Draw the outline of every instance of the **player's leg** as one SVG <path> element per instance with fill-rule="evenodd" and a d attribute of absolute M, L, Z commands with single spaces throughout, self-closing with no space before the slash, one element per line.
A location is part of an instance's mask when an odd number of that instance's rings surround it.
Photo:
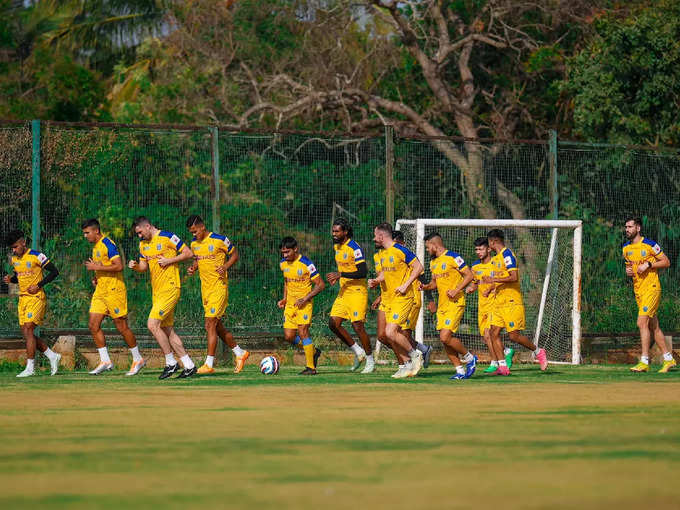
<path fill-rule="evenodd" d="M 452 378 L 455 379 L 465 379 L 465 369 L 458 355 L 458 351 L 455 347 L 451 330 L 447 329 L 440 329 L 440 340 L 444 347 L 445 353 L 454 366 L 456 372 Z"/>
<path fill-rule="evenodd" d="M 198 371 L 193 361 L 185 349 L 181 339 L 174 329 L 173 324 L 167 325 L 163 322 L 161 326 L 168 338 L 171 347 L 175 353 L 180 359 L 184 368 L 182 372 L 179 374 L 178 378 L 185 378 L 193 376 Z"/>
<path fill-rule="evenodd" d="M 673 357 L 670 347 L 666 342 L 665 336 L 659 325 L 658 316 L 650 317 L 649 326 L 652 337 L 659 347 L 663 355 L 662 368 L 657 372 L 662 373 L 666 373 L 668 372 L 677 365 Z"/>
<path fill-rule="evenodd" d="M 360 340 L 365 352 L 366 360 L 366 364 L 361 373 L 365 374 L 374 372 L 375 368 L 375 363 L 369 335 L 367 334 L 364 321 L 360 321 L 352 322 L 352 326 L 357 335 Z"/>
<path fill-rule="evenodd" d="M 351 337 L 348 331 L 342 326 L 342 322 L 346 319 L 349 319 L 350 315 L 347 304 L 345 303 L 344 294 L 341 292 L 335 300 L 332 307 L 328 324 L 329 328 L 334 334 L 338 338 L 346 345 L 354 350 L 355 341 Z M 358 345 L 357 348 L 361 348 Z"/>
<path fill-rule="evenodd" d="M 418 351 L 412 348 L 407 338 L 401 330 L 401 325 L 391 321 L 388 317 L 386 327 L 386 333 L 391 342 L 393 350 L 399 361 L 399 370 L 391 377 L 396 378 L 411 377 L 416 375 L 422 367 L 422 354 Z"/>
<path fill-rule="evenodd" d="M 503 344 L 500 337 L 502 326 L 492 323 L 489 329 L 490 339 L 491 339 L 492 359 L 495 359 L 498 365 L 497 369 L 491 375 L 509 375 L 510 373 L 503 355 Z"/>
<path fill-rule="evenodd" d="M 129 350 L 132 357 L 132 363 L 126 375 L 127 376 L 133 376 L 139 373 L 146 365 L 146 360 L 142 357 L 137 344 L 136 338 L 132 330 L 130 329 L 127 318 L 127 309 L 125 315 L 113 318 L 114 325 L 123 338 Z"/>
<path fill-rule="evenodd" d="M 161 320 L 155 318 L 149 317 L 147 321 L 147 327 L 159 346 L 165 357 L 165 367 L 159 378 L 160 379 L 166 379 L 179 370 L 179 366 L 175 357 L 167 334 L 161 326 Z"/>
<path fill-rule="evenodd" d="M 88 373 L 91 375 L 98 375 L 113 369 L 113 365 L 108 352 L 104 335 L 101 326 L 103 320 L 105 316 L 103 313 L 97 313 L 90 311 L 88 323 L 88 327 L 98 351 L 100 361 L 96 367 Z"/>
<path fill-rule="evenodd" d="M 217 317 L 212 317 L 206 316 L 204 319 L 204 327 L 206 332 L 207 344 L 207 353 L 205 363 L 199 368 L 197 373 L 202 375 L 214 373 L 214 362 L 216 351 L 218 334 L 217 336 L 217 327 L 219 320 Z"/>
<path fill-rule="evenodd" d="M 316 351 L 311 339 L 309 331 L 310 327 L 309 322 L 304 324 L 298 324 L 297 329 L 297 333 L 301 340 L 301 344 L 304 351 L 306 364 L 305 369 L 300 372 L 299 375 L 317 375 L 316 366 L 316 360 L 318 359 L 318 355 L 316 355 Z"/>
<path fill-rule="evenodd" d="M 251 352 L 241 348 L 235 340 L 233 335 L 224 325 L 221 318 L 217 323 L 217 336 L 231 349 L 234 356 L 234 373 L 240 373 L 242 370 Z"/>
<path fill-rule="evenodd" d="M 408 327 L 404 332 L 413 348 L 421 352 L 423 356 L 423 368 L 428 368 L 430 363 L 430 358 L 433 350 L 432 347 L 417 341 L 414 337 L 414 335 L 420 315 L 420 310 L 423 303 L 416 299 L 409 318 Z"/>
<path fill-rule="evenodd" d="M 44 354 L 48 359 L 50 363 L 50 374 L 54 376 L 57 372 L 61 355 L 52 351 L 44 341 L 35 335 L 34 331 L 37 324 L 33 322 L 24 322 L 21 326 L 22 335 L 26 341 L 27 361 L 26 368 L 16 377 L 25 377 L 34 375 L 35 371 L 35 355 L 37 350 Z"/>

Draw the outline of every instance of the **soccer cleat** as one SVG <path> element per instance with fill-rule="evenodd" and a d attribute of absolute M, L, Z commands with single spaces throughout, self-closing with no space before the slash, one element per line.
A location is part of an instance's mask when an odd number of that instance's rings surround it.
<path fill-rule="evenodd" d="M 357 370 L 361 364 L 366 358 L 366 355 L 364 351 L 362 354 L 358 355 L 355 354 L 355 358 L 352 366 L 350 370 L 351 371 L 353 372 Z"/>
<path fill-rule="evenodd" d="M 111 371 L 113 368 L 113 363 L 111 362 L 100 362 L 93 370 L 89 372 L 89 375 L 99 375 L 107 371 Z"/>
<path fill-rule="evenodd" d="M 643 372 L 648 372 L 649 370 L 649 365 L 640 361 L 639 363 L 634 366 L 630 368 L 630 371 L 638 373 Z"/>
<path fill-rule="evenodd" d="M 499 366 L 494 375 L 501 376 L 508 376 L 511 374 L 509 368 L 506 366 Z"/>
<path fill-rule="evenodd" d="M 313 362 L 315 367 L 319 366 L 318 365 L 318 361 L 322 353 L 322 351 L 318 348 L 315 347 L 315 350 L 313 358 Z"/>
<path fill-rule="evenodd" d="M 197 374 L 201 375 L 205 375 L 212 374 L 216 371 L 214 368 L 207 365 L 208 364 L 203 364 L 197 371 Z"/>
<path fill-rule="evenodd" d="M 423 366 L 423 357 L 421 352 L 416 350 L 415 352 L 416 354 L 412 357 L 410 362 L 411 368 L 409 375 L 409 377 L 413 377 L 417 375 Z"/>
<path fill-rule="evenodd" d="M 374 372 L 375 370 L 375 361 L 372 359 L 367 359 L 366 362 L 364 369 L 360 372 L 363 374 L 369 374 Z"/>
<path fill-rule="evenodd" d="M 473 359 L 470 362 L 466 363 L 465 379 L 466 378 L 470 378 L 475 372 L 478 359 L 477 355 L 473 355 Z"/>
<path fill-rule="evenodd" d="M 397 379 L 406 378 L 410 376 L 411 370 L 411 369 L 408 364 L 401 367 L 399 368 L 397 372 L 396 372 L 390 377 Z"/>
<path fill-rule="evenodd" d="M 244 354 L 235 358 L 235 362 L 234 373 L 240 373 L 243 369 L 244 365 L 250 354 L 250 352 L 248 351 L 244 351 Z M 200 369 L 199 372 L 200 374 Z"/>
<path fill-rule="evenodd" d="M 505 360 L 507 365 L 509 369 L 512 367 L 513 357 L 515 352 L 513 348 L 509 348 L 508 347 L 507 352 L 505 355 Z"/>
<path fill-rule="evenodd" d="M 165 379 L 169 377 L 178 371 L 179 367 L 180 366 L 176 363 L 173 365 L 167 365 L 165 366 L 163 371 L 159 377 L 160 380 Z"/>
<path fill-rule="evenodd" d="M 29 369 L 27 366 L 23 371 L 16 375 L 17 378 L 23 378 L 33 376 L 35 375 L 35 370 L 33 369 Z"/>
<path fill-rule="evenodd" d="M 488 374 L 493 374 L 497 371 L 498 367 L 498 365 L 494 366 L 495 365 L 489 365 L 483 372 L 483 373 Z"/>
<path fill-rule="evenodd" d="M 430 363 L 430 358 L 433 350 L 433 346 L 427 346 L 426 344 L 426 351 L 422 353 L 423 355 L 423 368 L 428 368 Z"/>
<path fill-rule="evenodd" d="M 538 361 L 540 365 L 540 370 L 545 371 L 546 370 L 548 365 L 547 356 L 545 349 L 541 348 L 536 356 L 535 356 Z"/>
<path fill-rule="evenodd" d="M 317 375 L 317 373 L 316 369 L 308 367 L 304 367 L 306 368 L 300 372 L 299 373 L 298 375 Z"/>
<path fill-rule="evenodd" d="M 143 358 L 138 361 L 133 361 L 133 362 L 129 370 L 125 375 L 128 376 L 132 376 L 136 375 L 146 366 L 146 362 Z"/>
<path fill-rule="evenodd" d="M 62 355 L 57 353 L 53 359 L 50 359 L 50 374 L 51 376 L 55 375 L 58 371 L 60 361 L 62 356 L 60 356 Z"/>
<path fill-rule="evenodd" d="M 663 361 L 662 368 L 657 372 L 660 373 L 667 373 L 673 368 L 677 365 L 674 359 L 667 361 Z"/>
<path fill-rule="evenodd" d="M 197 373 L 197 369 L 195 366 L 190 369 L 185 368 L 176 378 L 178 379 L 183 378 L 189 378 L 191 377 Z"/>
<path fill-rule="evenodd" d="M 466 379 L 469 377 L 465 374 L 461 374 L 456 372 L 453 376 L 449 377 L 450 380 L 461 380 Z"/>

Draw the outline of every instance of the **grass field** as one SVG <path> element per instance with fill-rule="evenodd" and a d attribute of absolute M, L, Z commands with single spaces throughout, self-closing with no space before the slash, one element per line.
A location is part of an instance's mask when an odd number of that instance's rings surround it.
<path fill-rule="evenodd" d="M 11 372 L 0 373 L 0 508 L 290 508 L 592 508 L 677 508 L 680 504 L 680 370 L 670 374 L 631 374 L 622 366 L 551 367 L 545 374 L 532 366 L 519 366 L 510 378 L 476 377 L 467 381 L 449 381 L 450 368 L 432 367 L 414 380 L 392 381 L 392 367 L 381 367 L 378 374 L 365 376 L 349 374 L 341 367 L 324 367 L 322 376 L 299 378 L 294 367 L 284 367 L 278 376 L 263 376 L 251 365 L 238 377 L 226 371 L 204 379 L 157 381 L 158 370 L 132 379 L 119 372 L 97 378 L 79 372 L 17 380 Z"/>

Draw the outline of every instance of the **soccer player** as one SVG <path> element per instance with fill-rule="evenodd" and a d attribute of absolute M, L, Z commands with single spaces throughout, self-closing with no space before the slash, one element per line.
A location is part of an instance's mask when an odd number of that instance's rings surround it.
<path fill-rule="evenodd" d="M 425 283 L 423 273 L 413 282 L 414 296 L 414 305 L 407 323 L 406 328 L 402 330 L 404 334 L 408 339 L 412 347 L 420 351 L 423 356 L 423 368 L 428 368 L 432 351 L 432 347 L 416 341 L 413 335 L 418 322 L 422 305 L 421 283 Z M 393 233 L 393 238 L 395 242 L 406 247 L 403 231 L 394 230 Z M 430 291 L 426 291 L 426 294 L 430 294 Z"/>
<path fill-rule="evenodd" d="M 93 245 L 91 257 L 84 264 L 87 269 L 96 272 L 92 278 L 92 283 L 95 288 L 91 301 L 88 326 L 98 350 L 101 362 L 89 374 L 98 375 L 114 368 L 108 352 L 104 335 L 101 326 L 105 316 L 110 316 L 116 328 L 122 336 L 128 347 L 133 359 L 131 366 L 125 376 L 135 376 L 146 364 L 139 351 L 135 336 L 128 326 L 127 317 L 127 295 L 126 288 L 123 278 L 123 262 L 116 244 L 107 236 L 102 235 L 100 225 L 97 219 L 88 219 L 81 224 L 81 229 L 86 240 Z"/>
<path fill-rule="evenodd" d="M 461 256 L 457 253 L 446 249 L 439 233 L 433 232 L 425 236 L 425 246 L 431 258 L 430 265 L 432 281 L 422 286 L 423 290 L 438 290 L 437 322 L 437 329 L 440 333 L 440 339 L 450 360 L 455 367 L 456 373 L 450 378 L 459 380 L 471 377 L 475 373 L 477 359 L 453 333 L 457 332 L 465 310 L 465 296 L 464 290 L 473 279 L 473 274 Z"/>
<path fill-rule="evenodd" d="M 406 326 L 414 304 L 414 295 L 413 282 L 423 273 L 423 266 L 413 253 L 404 246 L 394 242 L 392 228 L 389 223 L 382 223 L 374 228 L 374 242 L 382 248 L 380 259 L 380 271 L 376 278 L 368 280 L 369 288 L 376 288 L 384 282 L 385 286 L 384 295 L 388 297 L 389 302 L 385 311 L 386 324 L 385 329 L 385 334 L 399 362 L 399 369 L 391 376 L 395 378 L 413 377 L 421 370 L 423 363 L 423 357 L 421 353 L 412 347 L 407 338 L 402 331 Z"/>
<path fill-rule="evenodd" d="M 317 375 L 316 367 L 321 351 L 313 346 L 309 331 L 312 318 L 313 306 L 313 298 L 325 288 L 325 284 L 319 274 L 313 262 L 308 258 L 300 254 L 297 242 L 293 237 L 284 237 L 279 246 L 281 255 L 280 268 L 283 274 L 284 282 L 283 298 L 277 302 L 277 306 L 284 311 L 284 339 L 294 345 L 301 345 L 304 351 L 306 360 L 306 367 L 298 375 Z"/>
<path fill-rule="evenodd" d="M 185 378 L 193 376 L 197 371 L 194 363 L 184 348 L 182 341 L 173 328 L 175 307 L 180 298 L 181 284 L 178 263 L 194 257 L 191 251 L 178 236 L 171 232 L 158 229 L 145 216 L 138 216 L 133 223 L 133 230 L 140 239 L 139 248 L 139 261 L 129 260 L 128 267 L 137 272 L 150 272 L 152 292 L 152 307 L 147 322 L 147 326 L 159 345 L 165 356 L 166 366 L 158 379 L 166 379 L 178 371 L 178 364 L 172 351 L 179 356 L 184 368 L 177 378 Z"/>
<path fill-rule="evenodd" d="M 511 374 L 503 355 L 503 345 L 500 338 L 501 330 L 505 327 L 510 340 L 523 346 L 532 351 L 535 357 L 539 361 L 541 370 L 547 370 L 547 356 L 544 349 L 538 347 L 520 332 L 525 328 L 525 312 L 520 287 L 519 270 L 514 253 L 505 246 L 504 232 L 498 229 L 493 229 L 487 235 L 489 247 L 497 254 L 490 260 L 494 267 L 492 275 L 482 277 L 482 284 L 494 284 L 482 293 L 486 297 L 493 295 L 490 307 L 491 312 L 490 329 L 491 345 L 493 349 L 492 358 L 497 361 L 498 366 L 494 374 L 506 376 Z"/>
<path fill-rule="evenodd" d="M 44 341 L 34 334 L 35 327 L 41 325 L 46 309 L 46 295 L 43 288 L 58 276 L 58 270 L 45 254 L 28 248 L 25 236 L 20 230 L 14 230 L 9 233 L 6 239 L 6 244 L 11 248 L 12 256 L 11 261 L 14 272 L 11 276 L 6 274 L 3 279 L 6 284 L 13 283 L 19 285 L 18 317 L 19 323 L 26 345 L 27 360 L 25 369 L 16 376 L 22 378 L 35 375 L 35 354 L 36 348 L 48 358 L 50 363 L 50 374 L 54 376 L 57 372 L 61 355 L 51 350 Z"/>
<path fill-rule="evenodd" d="M 235 373 L 241 372 L 250 353 L 239 346 L 234 340 L 232 333 L 227 330 L 222 322 L 228 303 L 228 271 L 238 260 L 239 254 L 237 249 L 226 236 L 208 231 L 202 218 L 197 215 L 192 215 L 187 218 L 186 224 L 189 231 L 193 236 L 191 247 L 194 257 L 194 263 L 186 270 L 191 277 L 198 269 L 201 282 L 201 290 L 205 321 L 205 327 L 207 339 L 207 354 L 205 364 L 198 369 L 198 374 L 214 374 L 214 361 L 218 337 L 231 348 L 235 358 Z"/>
<path fill-rule="evenodd" d="M 649 351 L 653 337 L 663 354 L 663 363 L 659 373 L 667 373 L 676 363 L 666 344 L 665 337 L 659 325 L 657 311 L 661 296 L 661 287 L 657 270 L 669 267 L 670 261 L 657 243 L 641 235 L 642 221 L 639 217 L 629 217 L 625 223 L 625 234 L 628 241 L 622 247 L 626 268 L 626 273 L 633 281 L 634 294 L 638 307 L 637 325 L 640 331 L 642 351 L 640 362 L 630 369 L 634 372 L 647 372 L 649 368 Z"/>
<path fill-rule="evenodd" d="M 491 285 L 480 282 L 484 276 L 491 276 L 494 267 L 491 263 L 491 251 L 486 237 L 479 237 L 474 242 L 474 248 L 478 259 L 470 266 L 474 276 L 473 282 L 465 288 L 468 294 L 478 290 L 478 324 L 480 333 L 487 347 L 490 354 L 493 352 L 491 344 L 490 331 L 490 320 L 491 312 L 490 308 L 492 297 L 483 295 Z M 509 369 L 512 365 L 512 359 L 514 355 L 514 349 L 510 348 L 504 348 L 504 356 Z M 496 372 L 498 365 L 498 360 L 492 359 L 490 365 L 482 372 L 487 373 L 492 373 Z"/>
<path fill-rule="evenodd" d="M 338 218 L 332 224 L 332 237 L 334 242 L 335 260 L 339 271 L 326 274 L 326 280 L 332 287 L 336 282 L 340 281 L 340 290 L 330 312 L 329 327 L 334 334 L 354 352 L 355 360 L 351 371 L 358 369 L 362 361 L 366 359 L 366 364 L 361 373 L 372 373 L 375 369 L 370 340 L 364 326 L 366 314 L 368 295 L 366 284 L 367 268 L 364 254 L 362 249 L 358 243 L 352 239 L 353 233 L 351 226 L 344 218 Z M 343 320 L 349 320 L 362 345 L 358 345 L 342 325 Z"/>

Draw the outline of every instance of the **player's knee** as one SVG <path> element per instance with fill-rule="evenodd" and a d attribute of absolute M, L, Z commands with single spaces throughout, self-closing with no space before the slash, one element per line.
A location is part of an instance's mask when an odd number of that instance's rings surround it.
<path fill-rule="evenodd" d="M 360 321 L 355 321 L 357 322 L 352 322 L 352 326 L 355 332 L 358 334 L 365 332 L 364 323 Z"/>
<path fill-rule="evenodd" d="M 647 316 L 638 316 L 637 322 L 637 326 L 640 328 L 648 328 L 649 324 L 649 317 Z"/>
<path fill-rule="evenodd" d="M 126 333 L 129 331 L 129 327 L 126 319 L 114 319 L 114 324 L 118 332 L 122 334 Z"/>
<path fill-rule="evenodd" d="M 147 327 L 149 331 L 153 333 L 158 332 L 162 329 L 161 328 L 160 322 L 154 319 L 149 319 L 147 322 Z"/>
<path fill-rule="evenodd" d="M 100 331 L 100 323 L 97 321 L 89 320 L 88 323 L 88 328 L 90 332 L 90 333 L 94 334 Z"/>
<path fill-rule="evenodd" d="M 341 325 L 342 321 L 340 318 L 336 317 L 331 317 L 330 316 L 328 325 L 330 329 L 334 332 L 338 330 L 340 325 Z"/>

